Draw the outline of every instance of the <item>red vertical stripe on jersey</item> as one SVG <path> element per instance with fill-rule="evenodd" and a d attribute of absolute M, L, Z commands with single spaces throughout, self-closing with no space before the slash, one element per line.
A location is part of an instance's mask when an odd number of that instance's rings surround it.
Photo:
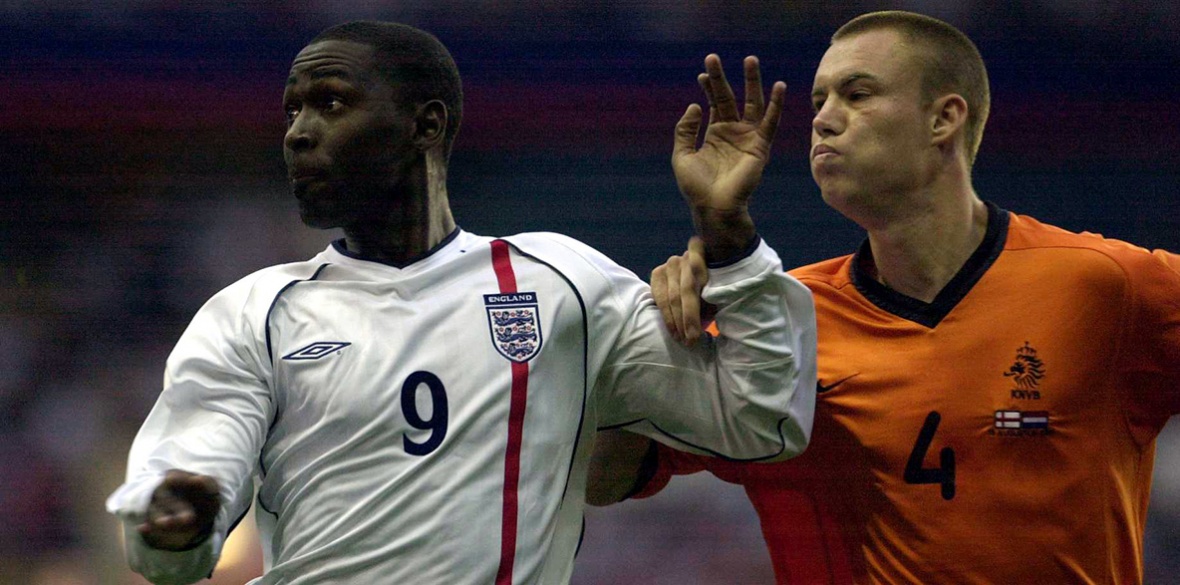
<path fill-rule="evenodd" d="M 518 489 L 520 470 L 520 456 L 528 380 L 528 363 L 510 361 L 512 376 L 507 448 L 505 462 L 503 497 L 500 562 L 494 585 L 511 585 L 516 545 L 518 504 Z M 516 280 L 510 259 L 507 242 L 496 240 L 491 243 L 493 268 L 502 294 L 517 292 Z"/>

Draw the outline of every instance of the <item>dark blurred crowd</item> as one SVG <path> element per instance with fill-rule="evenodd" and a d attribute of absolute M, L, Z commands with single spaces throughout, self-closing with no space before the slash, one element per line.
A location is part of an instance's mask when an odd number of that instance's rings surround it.
<path fill-rule="evenodd" d="M 200 304 L 220 288 L 263 266 L 310 257 L 335 236 L 302 228 L 286 193 L 279 144 L 283 123 L 278 104 L 288 60 L 319 28 L 356 17 L 399 20 L 433 31 L 452 49 L 465 80 L 468 106 L 452 164 L 451 192 L 458 223 L 469 230 L 492 235 L 538 229 L 567 232 L 603 250 L 642 275 L 682 246 L 689 231 L 666 161 L 673 123 L 697 90 L 694 79 L 704 53 L 718 50 L 732 67 L 744 53 L 759 53 L 769 76 L 786 79 L 791 89 L 775 157 L 755 204 L 766 236 L 793 266 L 848 252 L 857 244 L 857 229 L 822 206 L 805 163 L 810 76 L 831 32 L 849 17 L 879 7 L 871 2 L 628 2 L 287 1 L 263 0 L 237 4 L 145 0 L 86 3 L 43 0 L 0 3 L 0 68 L 6 101 L 0 108 L 0 482 L 0 583 L 140 584 L 124 567 L 117 526 L 102 501 L 121 481 L 130 440 L 156 397 L 168 351 Z M 1149 247 L 1180 249 L 1180 114 L 1175 113 L 1180 59 L 1180 5 L 1171 3 L 963 2 L 910 1 L 898 6 L 945 18 L 976 38 L 993 76 L 993 115 L 976 170 L 981 196 L 1072 229 L 1099 231 Z M 655 500 L 590 511 L 575 583 L 769 583 L 770 569 L 753 513 L 741 490 L 702 475 L 685 479 Z M 1147 546 L 1148 582 L 1169 582 L 1180 570 L 1180 433 L 1171 425 L 1160 442 Z M 241 584 L 260 569 L 260 556 L 245 522 L 215 581 Z"/>

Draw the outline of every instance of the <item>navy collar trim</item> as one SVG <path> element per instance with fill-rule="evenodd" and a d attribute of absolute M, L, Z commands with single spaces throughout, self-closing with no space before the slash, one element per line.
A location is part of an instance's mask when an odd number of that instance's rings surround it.
<path fill-rule="evenodd" d="M 941 321 L 970 291 L 992 265 L 1003 250 L 1006 243 L 1009 221 L 1008 212 L 989 202 L 985 202 L 989 212 L 987 230 L 981 243 L 952 279 L 943 288 L 932 302 L 928 303 L 905 295 L 885 286 L 872 277 L 863 266 L 871 260 L 871 249 L 867 237 L 852 259 L 851 274 L 852 282 L 858 291 L 876 306 L 887 312 L 930 328 L 936 327 Z"/>
<path fill-rule="evenodd" d="M 396 263 L 388 260 L 371 258 L 348 250 L 344 238 L 338 239 L 331 243 L 332 247 L 339 253 L 347 257 L 359 260 L 377 263 L 401 269 L 425 259 L 431 256 L 455 240 L 461 231 L 457 225 L 454 230 L 436 245 L 422 254 L 412 258 L 403 263 Z"/>

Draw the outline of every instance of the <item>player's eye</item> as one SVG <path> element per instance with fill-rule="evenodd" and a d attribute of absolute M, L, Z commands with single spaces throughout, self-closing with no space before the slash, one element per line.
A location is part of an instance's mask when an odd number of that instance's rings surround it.
<path fill-rule="evenodd" d="M 344 109 L 345 105 L 342 99 L 336 96 L 329 96 L 324 101 L 321 107 L 325 113 L 338 113 Z"/>
<path fill-rule="evenodd" d="M 293 104 L 287 104 L 284 108 L 284 112 L 286 121 L 289 127 L 294 122 L 300 111 L 300 106 Z"/>

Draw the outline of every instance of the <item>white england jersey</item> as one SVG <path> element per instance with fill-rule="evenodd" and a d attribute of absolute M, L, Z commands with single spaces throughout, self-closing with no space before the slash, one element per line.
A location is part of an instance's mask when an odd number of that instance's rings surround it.
<path fill-rule="evenodd" d="M 189 583 L 210 574 L 225 538 L 255 497 L 266 571 L 257 584 L 394 583 L 435 584 L 555 584 L 569 581 L 582 524 L 586 477 L 595 429 L 625 426 L 678 448 L 745 460 L 779 460 L 801 452 L 810 434 L 815 382 L 815 314 L 808 289 L 783 272 L 776 253 L 763 243 L 746 259 L 711 272 L 705 298 L 721 307 L 716 320 L 726 336 L 689 350 L 670 338 L 645 282 L 585 245 L 556 234 L 524 234 L 495 241 L 458 230 L 425 257 L 403 268 L 355 258 L 338 242 L 308 261 L 263 269 L 219 292 L 200 310 L 168 359 L 164 390 L 132 446 L 126 483 L 108 499 L 108 509 L 124 519 L 130 565 L 158 583 Z M 151 550 L 135 530 L 166 471 L 175 468 L 217 478 L 223 501 L 212 538 L 189 552 Z"/>

